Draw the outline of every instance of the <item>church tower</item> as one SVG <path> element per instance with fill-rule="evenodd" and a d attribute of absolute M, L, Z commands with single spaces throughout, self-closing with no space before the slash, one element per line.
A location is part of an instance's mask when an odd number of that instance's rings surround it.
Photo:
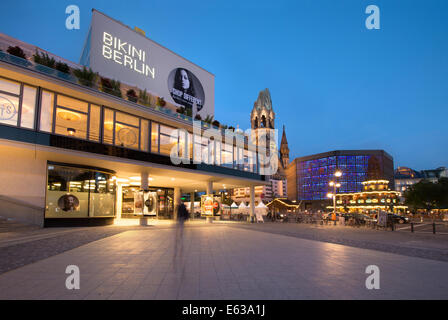
<path fill-rule="evenodd" d="M 285 131 L 285 127 L 283 124 L 283 131 L 280 148 L 280 159 L 283 169 L 286 169 L 289 163 L 289 149 Z"/>
<path fill-rule="evenodd" d="M 269 90 L 267 88 L 260 92 L 257 100 L 254 104 L 251 114 L 251 127 L 253 130 L 262 129 L 275 129 L 274 119 L 275 121 L 275 114 L 273 111 L 271 98 Z"/>

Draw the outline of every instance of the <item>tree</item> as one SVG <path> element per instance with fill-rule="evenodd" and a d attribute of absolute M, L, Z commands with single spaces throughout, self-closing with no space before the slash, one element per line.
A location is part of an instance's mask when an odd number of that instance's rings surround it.
<path fill-rule="evenodd" d="M 427 180 L 422 180 L 415 184 L 410 187 L 404 194 L 405 200 L 405 204 L 414 209 L 425 209 L 427 212 L 435 208 L 444 208 L 448 207 L 448 178 L 441 178 L 437 183 L 433 183 Z"/>

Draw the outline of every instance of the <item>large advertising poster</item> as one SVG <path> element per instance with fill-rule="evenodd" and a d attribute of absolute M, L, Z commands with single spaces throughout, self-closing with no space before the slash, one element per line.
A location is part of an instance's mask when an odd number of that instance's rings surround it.
<path fill-rule="evenodd" d="M 82 57 L 81 63 L 86 64 L 101 75 L 143 89 L 154 95 L 161 97 L 177 106 L 182 106 L 192 111 L 193 116 L 200 114 L 202 118 L 214 115 L 214 75 L 146 37 L 130 28 L 98 11 L 93 10 L 91 28 Z"/>
<path fill-rule="evenodd" d="M 216 216 L 221 215 L 222 208 L 221 201 L 221 197 L 219 196 L 207 195 L 202 195 L 201 198 L 201 215 L 206 216 Z"/>

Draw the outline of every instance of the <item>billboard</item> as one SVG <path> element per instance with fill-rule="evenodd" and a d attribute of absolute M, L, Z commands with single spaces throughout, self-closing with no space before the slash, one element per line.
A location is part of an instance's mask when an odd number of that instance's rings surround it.
<path fill-rule="evenodd" d="M 146 37 L 140 33 L 107 16 L 93 9 L 91 27 L 80 63 L 90 67 L 101 75 L 141 89 L 146 89 L 149 93 L 163 98 L 170 103 L 190 109 L 193 115 L 200 114 L 202 118 L 214 115 L 214 75 Z"/>
<path fill-rule="evenodd" d="M 222 207 L 221 202 L 221 198 L 220 196 L 208 195 L 202 195 L 201 198 L 201 215 L 204 216 L 217 216 L 221 214 Z"/>

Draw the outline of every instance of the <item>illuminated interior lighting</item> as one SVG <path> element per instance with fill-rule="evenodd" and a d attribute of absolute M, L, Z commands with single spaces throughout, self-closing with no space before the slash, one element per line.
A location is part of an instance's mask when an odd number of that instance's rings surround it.
<path fill-rule="evenodd" d="M 76 129 L 72 128 L 67 128 L 67 131 L 70 136 L 71 136 L 75 135 L 76 131 Z"/>
<path fill-rule="evenodd" d="M 71 111 L 63 109 L 58 109 L 57 112 L 57 116 L 64 120 L 69 121 L 78 121 L 82 118 L 81 117 L 78 113 Z"/>

